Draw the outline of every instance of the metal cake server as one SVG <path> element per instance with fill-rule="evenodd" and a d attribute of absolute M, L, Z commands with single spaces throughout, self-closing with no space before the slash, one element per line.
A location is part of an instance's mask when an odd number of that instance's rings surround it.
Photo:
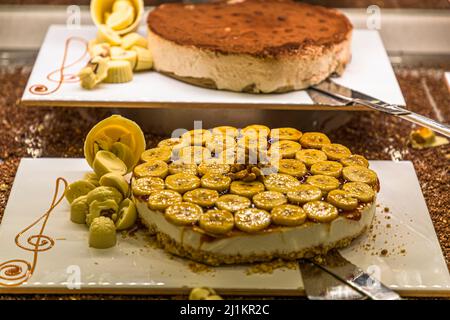
<path fill-rule="evenodd" d="M 367 299 L 366 296 L 353 289 L 343 281 L 338 279 L 324 270 L 317 266 L 311 261 L 304 259 L 299 264 L 305 292 L 308 299 L 313 300 L 360 300 Z"/>
<path fill-rule="evenodd" d="M 324 261 L 320 263 L 310 259 L 306 259 L 299 264 L 305 288 L 308 298 L 313 299 L 362 299 L 385 300 L 401 300 L 400 296 L 392 290 L 370 275 L 341 256 L 337 250 L 331 250 L 327 255 L 323 257 Z"/>
<path fill-rule="evenodd" d="M 450 126 L 444 124 L 408 110 L 395 104 L 386 103 L 363 93 L 345 87 L 336 83 L 329 79 L 328 79 L 315 86 L 311 87 L 307 90 L 312 100 L 317 103 L 332 105 L 340 105 L 340 106 L 356 104 L 365 106 L 375 110 L 383 112 L 400 117 L 401 118 L 428 128 L 445 136 L 450 137 Z M 324 95 L 320 98 L 317 93 Z M 326 96 L 331 99 L 325 99 L 324 96 Z"/>

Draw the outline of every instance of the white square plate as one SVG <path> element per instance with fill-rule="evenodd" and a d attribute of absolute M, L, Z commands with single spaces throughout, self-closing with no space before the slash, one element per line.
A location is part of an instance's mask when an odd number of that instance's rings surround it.
<path fill-rule="evenodd" d="M 102 84 L 94 90 L 83 90 L 79 84 L 70 79 L 70 75 L 75 75 L 87 63 L 86 44 L 89 39 L 95 38 L 96 28 L 92 26 L 84 26 L 79 29 L 69 29 L 61 25 L 53 25 L 49 29 L 41 48 L 22 98 L 23 105 L 68 106 L 100 106 L 160 108 L 179 108 L 188 107 L 211 108 L 227 108 L 246 107 L 268 109 L 306 109 L 317 108 L 305 90 L 278 94 L 249 94 L 207 89 L 187 84 L 155 72 L 147 72 L 135 73 L 133 81 L 121 84 Z M 342 77 L 334 79 L 337 83 L 365 93 L 382 100 L 400 105 L 406 104 L 378 32 L 373 30 L 354 30 L 352 42 L 352 59 Z M 62 67 L 66 40 L 73 38 L 67 48 L 67 54 L 64 71 L 65 79 L 58 88 L 58 80 L 62 77 L 59 71 Z M 38 85 L 45 85 L 49 92 L 33 93 L 31 89 Z M 141 33 L 145 35 L 146 29 L 141 27 Z M 347 106 L 346 110 L 356 109 Z"/>
<path fill-rule="evenodd" d="M 55 245 L 46 251 L 38 252 L 34 272 L 25 283 L 18 286 L 4 286 L 9 282 L 1 278 L 8 273 L 7 262 L 13 259 L 24 259 L 22 271 L 26 271 L 26 261 L 33 267 L 33 253 L 19 248 L 15 243 L 15 236 L 48 210 L 55 187 L 55 180 L 60 176 L 71 182 L 81 178 L 90 169 L 84 159 L 23 159 L 20 164 L 0 229 L 0 284 L 0 292 L 59 293 L 78 293 L 85 292 L 108 293 L 134 293 L 153 294 L 186 293 L 189 287 L 206 286 L 216 288 L 221 293 L 263 295 L 304 295 L 301 276 L 298 269 L 277 269 L 271 274 L 247 274 L 249 266 L 240 266 L 211 268 L 211 272 L 196 273 L 192 271 L 187 260 L 176 258 L 159 249 L 151 248 L 143 235 L 123 238 L 118 235 L 118 244 L 114 248 L 102 250 L 89 248 L 87 242 L 88 233 L 85 226 L 72 223 L 69 219 L 69 206 L 65 200 L 51 213 L 43 233 L 55 241 Z M 450 277 L 413 167 L 410 162 L 371 161 L 371 166 L 379 175 L 381 190 L 378 197 L 378 206 L 373 230 L 362 236 L 341 252 L 347 259 L 381 279 L 383 283 L 404 295 L 427 296 L 450 296 Z M 19 239 L 24 244 L 30 235 L 37 234 L 42 225 L 42 220 Z M 385 249 L 388 255 L 380 254 Z M 79 289 L 71 289 L 78 284 Z M 15 266 L 21 263 L 11 262 Z"/>

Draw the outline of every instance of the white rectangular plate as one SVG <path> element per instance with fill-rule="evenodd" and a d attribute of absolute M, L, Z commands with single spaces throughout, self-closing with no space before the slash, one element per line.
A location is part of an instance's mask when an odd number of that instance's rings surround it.
<path fill-rule="evenodd" d="M 87 55 L 73 65 L 85 52 L 87 40 L 95 38 L 96 28 L 92 26 L 84 26 L 79 29 L 69 29 L 65 26 L 53 25 L 49 29 L 41 48 L 21 101 L 26 105 L 75 106 L 106 106 L 160 108 L 200 107 L 205 108 L 223 107 L 232 108 L 241 107 L 287 109 L 313 108 L 313 102 L 305 91 L 300 91 L 278 94 L 250 94 L 206 89 L 181 82 L 155 72 L 146 72 L 136 73 L 132 82 L 120 84 L 102 84 L 94 90 L 83 90 L 77 82 L 70 82 L 69 74 L 75 75 L 88 60 Z M 377 30 L 354 30 L 352 43 L 352 59 L 343 76 L 334 80 L 340 84 L 365 93 L 387 102 L 401 105 L 405 104 L 401 91 Z M 58 88 L 58 80 L 62 78 L 59 71 L 62 67 L 66 40 L 73 37 L 67 48 L 66 67 L 63 71 L 66 80 Z M 44 94 L 33 93 L 32 87 L 43 85 L 48 88 L 48 92 Z M 145 34 L 146 30 L 142 28 L 140 33 Z"/>
<path fill-rule="evenodd" d="M 250 266 L 240 266 L 211 268 L 210 272 L 194 273 L 189 266 L 189 261 L 174 257 L 161 250 L 150 247 L 144 236 L 122 238 L 118 235 L 118 244 L 114 248 L 102 250 L 89 248 L 87 242 L 88 234 L 86 226 L 69 222 L 69 204 L 64 200 L 50 215 L 44 233 L 56 242 L 49 250 L 38 253 L 34 273 L 25 283 L 15 287 L 0 286 L 0 292 L 46 292 L 68 293 L 91 292 L 160 294 L 175 293 L 186 293 L 189 287 L 206 286 L 216 288 L 222 293 L 264 295 L 304 295 L 301 276 L 298 269 L 277 269 L 271 274 L 246 274 Z M 370 166 L 378 172 L 381 183 L 376 217 L 373 230 L 357 239 L 351 246 L 341 251 L 347 259 L 381 279 L 385 284 L 404 295 L 439 296 L 450 296 L 450 277 L 412 164 L 408 162 L 372 161 Z M 23 159 L 20 164 L 0 229 L 0 266 L 11 259 L 22 259 L 33 264 L 33 252 L 22 250 L 14 243 L 16 235 L 47 211 L 54 191 L 56 178 L 63 177 L 71 182 L 81 178 L 90 169 L 83 159 Z M 30 235 L 39 233 L 41 222 L 20 238 L 22 244 Z M 68 289 L 79 283 L 80 289 Z M 387 256 L 379 255 L 383 250 L 387 250 Z M 385 206 L 389 208 L 389 212 L 384 211 Z M 8 270 L 4 269 L 2 275 Z"/>

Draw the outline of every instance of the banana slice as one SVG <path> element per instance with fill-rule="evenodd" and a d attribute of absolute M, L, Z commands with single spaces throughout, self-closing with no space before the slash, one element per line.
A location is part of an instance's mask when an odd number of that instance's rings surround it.
<path fill-rule="evenodd" d="M 216 190 L 212 190 L 203 188 L 198 188 L 184 193 L 183 198 L 184 201 L 194 203 L 203 207 L 209 207 L 213 206 L 216 201 L 218 200 L 219 196 L 218 192 Z"/>
<path fill-rule="evenodd" d="M 215 155 L 215 158 L 220 159 L 220 160 L 222 163 L 232 165 L 236 163 L 243 163 L 241 162 L 237 162 L 237 152 L 234 148 L 230 148 L 228 149 L 227 149 L 222 152 Z M 245 158 L 245 153 L 244 156 Z"/>
<path fill-rule="evenodd" d="M 232 230 L 234 226 L 234 217 L 232 213 L 226 210 L 209 210 L 200 216 L 199 220 L 199 224 L 202 229 L 208 232 L 215 234 L 224 234 Z"/>
<path fill-rule="evenodd" d="M 204 175 L 203 175 L 201 179 L 201 186 L 204 188 L 212 189 L 221 192 L 228 190 L 229 187 L 231 183 L 231 178 L 225 175 L 221 174 L 212 173 L 208 173 Z"/>
<path fill-rule="evenodd" d="M 301 184 L 296 178 L 290 175 L 284 174 L 270 174 L 264 178 L 264 184 L 267 190 L 272 191 L 277 191 L 285 194 L 289 192 L 297 190 Z"/>
<path fill-rule="evenodd" d="M 93 201 L 104 202 L 108 200 L 112 200 L 115 201 L 118 205 L 123 199 L 123 195 L 116 189 L 112 187 L 104 186 L 100 186 L 90 191 L 87 195 L 87 202 L 89 206 Z"/>
<path fill-rule="evenodd" d="M 354 154 L 340 160 L 341 163 L 345 166 L 360 166 L 369 167 L 369 163 L 367 159 L 364 157 L 363 156 Z"/>
<path fill-rule="evenodd" d="M 173 175 L 174 174 L 181 173 L 185 173 L 195 175 L 197 175 L 198 170 L 197 169 L 197 165 L 193 163 L 191 164 L 187 164 L 180 162 L 176 161 L 169 164 L 169 173 Z"/>
<path fill-rule="evenodd" d="M 163 178 L 163 179 L 167 176 L 169 172 L 167 163 L 161 160 L 152 160 L 147 162 L 146 162 L 135 167 L 134 169 L 134 173 L 135 177 L 141 178 L 142 177 L 156 177 Z"/>
<path fill-rule="evenodd" d="M 213 159 L 208 159 L 201 163 L 198 167 L 198 171 L 200 175 L 204 175 L 209 173 L 212 174 L 225 174 L 229 172 L 230 172 L 230 165 L 228 164 L 224 164 L 222 160 L 223 159 L 211 158 Z"/>
<path fill-rule="evenodd" d="M 285 226 L 296 226 L 300 225 L 304 223 L 307 217 L 306 212 L 300 207 L 295 205 L 289 204 L 285 204 L 274 207 L 271 212 L 271 218 L 274 223 L 278 225 Z"/>
<path fill-rule="evenodd" d="M 314 164 L 318 162 L 327 160 L 327 156 L 326 155 L 323 151 L 314 149 L 304 149 L 297 152 L 296 151 L 295 158 L 298 160 L 302 161 L 307 167 L 311 167 Z"/>
<path fill-rule="evenodd" d="M 92 166 L 95 172 L 98 177 L 102 177 L 104 174 L 113 172 L 118 174 L 123 175 L 127 173 L 127 167 L 124 162 L 111 152 L 102 150 L 96 153 Z"/>
<path fill-rule="evenodd" d="M 208 141 L 211 140 L 212 136 L 211 132 L 209 130 L 203 129 L 195 129 L 184 133 L 181 137 L 188 145 L 195 146 L 205 146 Z"/>
<path fill-rule="evenodd" d="M 125 144 L 121 142 L 113 142 L 110 148 L 110 151 L 123 161 L 127 167 L 127 173 L 129 170 L 129 168 L 131 168 L 135 165 L 134 161 L 135 161 L 133 153 L 131 149 Z"/>
<path fill-rule="evenodd" d="M 322 161 L 316 163 L 312 165 L 310 169 L 312 174 L 317 175 L 323 175 L 335 177 L 337 178 L 341 175 L 343 167 L 339 162 L 333 161 Z"/>
<path fill-rule="evenodd" d="M 221 153 L 225 150 L 235 148 L 236 144 L 234 137 L 227 135 L 213 135 L 206 143 L 206 148 L 210 150 L 212 152 L 216 154 L 220 154 Z"/>
<path fill-rule="evenodd" d="M 212 133 L 213 135 L 217 135 L 219 136 L 224 135 L 233 137 L 233 138 L 238 136 L 239 132 L 240 131 L 236 128 L 231 126 L 220 126 L 212 129 Z"/>
<path fill-rule="evenodd" d="M 138 216 L 136 207 L 132 200 L 128 199 L 124 199 L 120 205 L 118 210 L 116 223 L 115 221 L 116 230 L 120 231 L 121 230 L 125 230 L 131 228 L 136 222 Z"/>
<path fill-rule="evenodd" d="M 108 72 L 107 76 L 103 81 L 106 83 L 123 83 L 127 82 L 132 81 L 133 77 L 133 73 L 131 65 L 128 61 L 124 60 L 109 60 L 108 63 Z"/>
<path fill-rule="evenodd" d="M 160 141 L 157 146 L 160 147 L 167 147 L 173 149 L 179 149 L 182 147 L 188 146 L 188 144 L 181 138 L 168 138 L 170 139 L 165 139 Z"/>
<path fill-rule="evenodd" d="M 300 144 L 305 148 L 309 148 L 320 149 L 326 144 L 330 144 L 331 142 L 330 140 L 325 134 L 317 132 L 306 132 L 308 133 L 304 133 L 300 139 Z"/>
<path fill-rule="evenodd" d="M 267 164 L 274 161 L 278 161 L 280 159 L 275 157 L 270 157 L 267 150 L 267 145 L 263 147 L 255 145 L 250 145 L 250 147 L 243 147 L 239 145 L 242 141 L 242 139 L 238 141 L 238 146 L 235 151 L 235 163 L 240 164 L 255 165 L 259 163 L 263 164 Z M 263 144 L 267 144 L 266 140 L 264 140 Z M 227 153 L 230 150 L 226 150 Z M 228 159 L 225 161 L 229 161 Z M 223 154 L 220 155 L 223 156 Z"/>
<path fill-rule="evenodd" d="M 87 203 L 87 196 L 86 195 L 78 197 L 71 202 L 70 207 L 70 220 L 75 223 L 80 224 L 85 224 L 86 222 L 86 217 L 89 212 L 89 207 Z"/>
<path fill-rule="evenodd" d="M 344 190 L 333 190 L 328 193 L 327 197 L 327 201 L 338 208 L 345 210 L 351 210 L 355 209 L 358 205 L 358 200 L 354 197 L 348 192 Z"/>
<path fill-rule="evenodd" d="M 237 147 L 246 150 L 247 152 L 250 151 L 258 152 L 267 150 L 268 146 L 268 142 L 266 136 L 247 135 L 242 137 L 237 140 Z"/>
<path fill-rule="evenodd" d="M 304 176 L 307 172 L 307 170 L 305 164 L 299 160 L 293 159 L 280 159 L 278 163 L 279 164 L 274 166 L 278 168 L 278 173 L 291 175 L 296 177 L 300 177 Z"/>
<path fill-rule="evenodd" d="M 263 137 L 267 138 L 269 136 L 270 132 L 270 128 L 264 125 L 261 125 L 255 124 L 253 125 L 249 125 L 242 129 L 241 133 L 245 136 L 256 136 Z"/>
<path fill-rule="evenodd" d="M 68 202 L 71 203 L 76 199 L 79 197 L 86 195 L 92 190 L 93 190 L 97 187 L 96 186 L 90 182 L 85 180 L 79 180 L 68 185 L 68 186 L 65 192 L 65 196 Z"/>
<path fill-rule="evenodd" d="M 97 35 L 97 39 L 96 37 L 98 43 L 106 42 L 114 46 L 118 46 L 121 45 L 122 40 L 118 33 L 117 33 L 112 29 L 108 26 L 104 24 L 105 25 L 100 25 L 98 26 Z"/>
<path fill-rule="evenodd" d="M 340 160 L 344 158 L 346 158 L 352 154 L 350 150 L 345 146 L 340 144 L 336 144 L 332 143 L 334 144 L 327 144 L 322 147 L 322 151 L 327 155 L 328 159 L 333 160 Z"/>
<path fill-rule="evenodd" d="M 323 175 L 312 175 L 314 176 L 309 176 L 306 181 L 308 184 L 317 187 L 323 191 L 324 192 L 328 192 L 335 189 L 339 188 L 340 183 L 339 180 L 334 177 Z"/>
<path fill-rule="evenodd" d="M 198 164 L 206 160 L 211 158 L 211 153 L 207 148 L 200 146 L 187 146 L 189 147 L 184 147 L 179 150 L 178 155 L 181 162 L 188 164 Z"/>
<path fill-rule="evenodd" d="M 185 173 L 178 173 L 176 174 L 170 175 L 166 178 L 165 183 L 167 188 L 176 191 L 180 193 L 184 193 L 191 190 L 198 188 L 200 185 L 200 179 L 196 176 L 191 174 Z"/>
<path fill-rule="evenodd" d="M 372 187 L 365 183 L 361 182 L 348 182 L 350 183 L 345 183 L 342 188 L 344 190 L 350 194 L 353 197 L 363 202 L 368 202 L 372 201 L 375 196 L 375 193 Z"/>
<path fill-rule="evenodd" d="M 127 50 L 135 46 L 146 48 L 148 47 L 148 43 L 146 38 L 137 33 L 133 32 L 122 37 L 122 43 L 121 45 L 123 49 Z"/>
<path fill-rule="evenodd" d="M 273 209 L 275 207 L 287 203 L 287 201 L 286 197 L 282 193 L 274 191 L 264 191 L 253 196 L 252 200 L 256 207 L 260 209 L 269 210 L 269 211 Z"/>
<path fill-rule="evenodd" d="M 105 58 L 110 56 L 110 48 L 111 48 L 110 44 L 106 42 L 100 43 L 97 42 L 97 39 L 91 39 L 93 40 L 89 41 L 88 47 L 88 51 L 91 58 L 93 58 L 97 56 L 105 57 Z"/>
<path fill-rule="evenodd" d="M 166 147 L 159 147 L 155 148 L 152 148 L 147 150 L 142 153 L 141 158 L 142 161 L 146 162 L 154 160 L 161 160 L 165 162 L 169 162 L 171 159 L 172 155 L 172 151 L 170 148 Z"/>
<path fill-rule="evenodd" d="M 334 206 L 324 201 L 312 201 L 304 204 L 303 209 L 307 215 L 310 220 L 322 223 L 326 223 L 332 221 L 338 217 L 338 209 Z"/>
<path fill-rule="evenodd" d="M 271 144 L 269 151 L 271 154 L 275 154 L 279 155 L 280 158 L 294 158 L 296 153 L 297 152 L 301 149 L 301 145 L 297 142 L 288 140 L 280 140 L 282 141 L 277 141 Z"/>
<path fill-rule="evenodd" d="M 177 203 L 170 206 L 165 210 L 165 218 L 174 224 L 179 225 L 192 225 L 196 224 L 202 215 L 203 211 L 201 207 L 193 203 L 185 202 L 180 202 L 182 203 Z"/>
<path fill-rule="evenodd" d="M 164 210 L 170 206 L 177 203 L 181 203 L 182 201 L 182 197 L 178 192 L 171 190 L 160 190 L 162 191 L 157 191 L 150 194 L 148 201 L 148 207 L 153 210 Z"/>
<path fill-rule="evenodd" d="M 124 198 L 128 197 L 129 191 L 129 185 L 126 179 L 121 175 L 117 173 L 113 172 L 105 174 L 100 178 L 99 182 L 101 186 L 107 186 L 115 188 L 121 192 L 124 197 Z"/>
<path fill-rule="evenodd" d="M 131 50 L 135 51 L 137 55 L 137 59 L 134 71 L 139 71 L 148 70 L 152 68 L 153 66 L 153 56 L 150 50 L 139 46 L 134 46 L 130 48 L 132 49 Z"/>
<path fill-rule="evenodd" d="M 107 26 L 116 31 L 119 31 L 125 29 L 131 25 L 134 21 L 135 17 L 135 12 L 134 7 L 130 6 L 125 6 L 127 7 L 124 7 L 119 10 L 114 11 L 107 17 L 106 24 Z"/>
<path fill-rule="evenodd" d="M 244 182 L 246 181 L 233 181 L 230 186 L 230 193 L 250 198 L 254 196 L 254 195 L 263 191 L 264 191 L 264 184 L 258 181 Z"/>
<path fill-rule="evenodd" d="M 316 187 L 317 186 L 303 184 L 295 191 L 289 192 L 288 191 L 287 196 L 290 202 L 292 202 L 296 204 L 303 204 L 307 202 L 321 200 L 322 196 L 322 192 L 320 188 Z"/>
<path fill-rule="evenodd" d="M 132 184 L 132 189 L 134 194 L 138 196 L 146 196 L 156 191 L 164 190 L 165 187 L 164 180 L 160 178 L 154 177 L 144 177 L 146 178 L 133 179 Z"/>
<path fill-rule="evenodd" d="M 367 184 L 372 185 L 376 184 L 378 180 L 376 173 L 372 170 L 362 166 L 346 166 L 342 171 L 343 177 L 347 180 L 353 182 L 362 182 Z"/>
<path fill-rule="evenodd" d="M 271 218 L 270 214 L 266 211 L 261 209 L 253 208 L 249 208 L 245 209 L 238 210 L 235 214 L 235 223 L 236 227 L 242 231 L 252 233 L 250 232 L 255 232 L 260 231 L 264 229 L 269 226 L 271 222 Z"/>
<path fill-rule="evenodd" d="M 132 3 L 128 0 L 117 0 L 113 2 L 112 11 L 113 12 L 118 12 L 123 11 L 130 7 L 133 8 L 133 7 Z"/>
<path fill-rule="evenodd" d="M 226 194 L 219 197 L 220 198 L 216 201 L 216 205 L 219 209 L 226 210 L 231 212 L 235 212 L 239 210 L 248 208 L 251 206 L 251 202 L 249 198 L 237 195 L 230 194 Z"/>
<path fill-rule="evenodd" d="M 131 50 L 123 50 L 121 47 L 121 51 L 120 51 L 113 53 L 113 51 L 111 51 L 111 59 L 114 60 L 121 60 L 128 61 L 130 64 L 132 71 L 135 67 L 137 62 L 137 54 L 135 51 Z"/>
<path fill-rule="evenodd" d="M 284 140 L 299 141 L 302 135 L 302 132 L 294 128 L 285 127 L 283 128 L 276 128 L 271 130 L 270 135 L 271 140 L 276 141 L 280 140 Z"/>
<path fill-rule="evenodd" d="M 139 160 L 142 153 L 145 149 L 146 144 L 143 132 L 135 122 L 117 115 L 114 115 L 101 121 L 92 128 L 85 139 L 84 148 L 84 155 L 89 165 L 92 166 L 96 151 L 101 150 L 99 149 L 115 152 L 113 147 L 114 143 L 119 142 L 127 146 L 132 153 L 131 159 L 126 160 L 117 153 L 115 154 L 127 164 L 127 172 L 131 172 Z"/>

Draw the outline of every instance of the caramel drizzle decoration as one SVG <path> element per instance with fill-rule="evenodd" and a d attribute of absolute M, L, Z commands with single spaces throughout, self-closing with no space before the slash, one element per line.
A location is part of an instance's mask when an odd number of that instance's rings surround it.
<path fill-rule="evenodd" d="M 19 286 L 28 280 L 34 273 L 37 263 L 39 253 L 51 249 L 55 243 L 54 239 L 44 234 L 48 219 L 53 211 L 64 198 L 65 193 L 68 183 L 64 178 L 59 177 L 56 180 L 55 190 L 51 204 L 48 210 L 40 217 L 17 234 L 15 238 L 15 244 L 22 249 L 33 253 L 33 257 L 31 262 L 23 259 L 14 259 L 0 263 L 0 286 L 11 287 Z M 25 234 L 32 228 L 39 224 L 41 223 L 39 231 L 37 234 L 33 234 L 28 237 L 25 243 L 21 240 Z M 63 185 L 62 193 L 60 196 L 60 186 Z"/>
<path fill-rule="evenodd" d="M 75 74 L 64 73 L 65 70 L 77 64 L 84 59 L 88 52 L 88 42 L 84 38 L 78 37 L 73 36 L 66 39 L 64 48 L 63 59 L 60 68 L 57 69 L 49 73 L 46 77 L 48 81 L 56 83 L 56 85 L 51 91 L 47 86 L 43 84 L 34 84 L 29 88 L 29 92 L 36 95 L 48 95 L 58 91 L 63 83 L 74 83 L 80 81 L 79 77 Z M 73 41 L 81 42 L 84 46 L 84 50 L 82 55 L 74 61 L 68 64 L 67 64 L 67 58 L 70 46 Z"/>

